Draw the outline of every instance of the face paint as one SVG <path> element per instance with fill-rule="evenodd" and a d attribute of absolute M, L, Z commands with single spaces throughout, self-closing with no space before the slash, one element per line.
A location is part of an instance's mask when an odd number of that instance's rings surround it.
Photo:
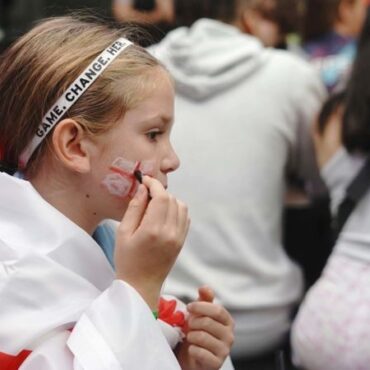
<path fill-rule="evenodd" d="M 154 161 L 135 162 L 119 157 L 112 164 L 109 168 L 110 173 L 106 175 L 102 182 L 103 187 L 105 187 L 111 194 L 120 198 L 125 198 L 127 197 L 132 198 L 135 194 L 137 190 L 139 183 L 135 175 L 135 171 L 140 171 L 142 175 L 153 175 L 154 167 Z"/>

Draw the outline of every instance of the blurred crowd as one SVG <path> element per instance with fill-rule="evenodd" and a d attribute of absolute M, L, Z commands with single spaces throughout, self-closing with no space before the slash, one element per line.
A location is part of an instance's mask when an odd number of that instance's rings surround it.
<path fill-rule="evenodd" d="M 244 23 L 246 32 L 260 39 L 265 46 L 289 50 L 311 61 L 315 68 L 319 70 L 322 78 L 330 92 L 338 85 L 342 86 L 348 77 L 349 67 L 356 51 L 356 41 L 364 21 L 366 2 L 349 1 L 293 0 L 250 0 L 248 5 L 249 9 Z M 57 1 L 45 0 L 0 0 L 0 45 L 2 50 L 26 31 L 38 20 L 46 17 L 67 14 L 71 12 L 87 12 L 104 17 L 112 21 L 137 23 L 149 32 L 142 34 L 141 43 L 146 46 L 158 42 L 171 30 L 179 26 L 189 26 L 195 19 L 203 17 L 204 4 L 191 0 L 187 2 L 172 0 L 153 1 L 133 0 L 116 0 L 111 3 L 100 0 Z M 222 12 L 226 17 L 232 7 L 233 0 Z M 216 4 L 209 7 L 217 8 Z"/>

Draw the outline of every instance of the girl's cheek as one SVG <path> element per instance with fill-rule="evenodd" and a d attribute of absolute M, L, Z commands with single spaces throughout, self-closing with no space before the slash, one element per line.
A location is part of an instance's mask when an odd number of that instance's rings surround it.
<path fill-rule="evenodd" d="M 130 193 L 134 191 L 133 187 L 134 181 L 126 178 L 117 173 L 111 173 L 106 175 L 101 184 L 110 194 L 119 198 L 124 199 L 128 198 Z"/>
<path fill-rule="evenodd" d="M 108 191 L 112 195 L 122 199 L 132 198 L 136 194 L 139 183 L 134 174 L 138 170 L 144 175 L 154 176 L 155 162 L 151 160 L 143 161 L 132 161 L 118 156 L 109 167 L 107 175 L 104 178 L 101 183 L 102 187 Z"/>
<path fill-rule="evenodd" d="M 153 160 L 147 160 L 141 162 L 139 169 L 142 173 L 144 175 L 151 176 L 152 178 L 155 174 L 155 161 Z"/>

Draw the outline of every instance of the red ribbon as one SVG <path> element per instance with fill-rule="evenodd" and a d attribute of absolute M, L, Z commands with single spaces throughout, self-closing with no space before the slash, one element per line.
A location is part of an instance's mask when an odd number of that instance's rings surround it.
<path fill-rule="evenodd" d="M 0 352 L 0 369 L 3 370 L 17 370 L 22 364 L 32 351 L 24 350 L 15 356 Z"/>
<path fill-rule="evenodd" d="M 0 370 L 18 370 L 19 368 L 26 359 L 31 353 L 33 351 L 27 350 L 23 350 L 17 355 L 10 355 L 3 352 L 0 352 Z M 71 328 L 67 330 L 71 332 L 72 332 L 73 328 Z"/>

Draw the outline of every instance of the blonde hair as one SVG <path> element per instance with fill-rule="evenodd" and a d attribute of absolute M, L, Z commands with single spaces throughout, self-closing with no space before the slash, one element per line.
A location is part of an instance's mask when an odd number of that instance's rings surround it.
<path fill-rule="evenodd" d="M 94 18 L 83 18 L 75 16 L 65 16 L 45 20 L 22 37 L 0 58 L 0 147 L 3 153 L 3 161 L 12 166 L 17 166 L 19 155 L 33 137 L 45 114 L 70 85 L 99 54 L 119 37 L 131 38 L 138 29 L 132 28 L 114 28 Z M 98 134 L 109 130 L 125 112 L 137 104 L 146 92 L 145 88 L 150 80 L 151 73 L 160 63 L 144 49 L 133 44 L 118 56 L 70 109 L 64 116 L 72 118 L 81 124 L 89 134 Z M 45 150 L 48 140 L 44 141 L 31 158 L 27 170 L 34 169 Z"/>

